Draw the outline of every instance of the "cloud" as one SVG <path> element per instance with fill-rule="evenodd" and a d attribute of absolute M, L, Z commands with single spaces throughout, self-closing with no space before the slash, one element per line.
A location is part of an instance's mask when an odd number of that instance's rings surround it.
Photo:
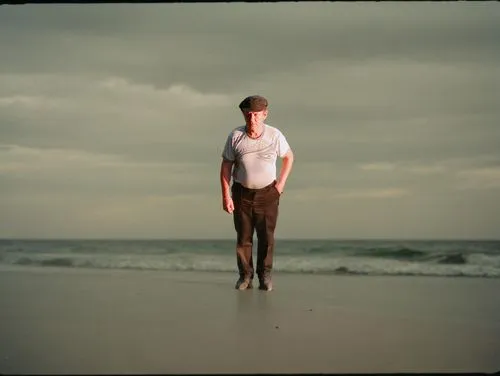
<path fill-rule="evenodd" d="M 493 189 L 500 188 L 500 167 L 490 167 L 488 168 L 482 168 L 459 171 L 456 176 L 459 180 L 458 189 L 464 190 L 479 189 L 479 190 L 486 189 Z"/>
<path fill-rule="evenodd" d="M 281 129 L 294 149 L 296 161 L 283 198 L 283 234 L 330 235 L 332 226 L 340 226 L 346 234 L 375 234 L 389 231 L 393 234 L 464 233 L 456 220 L 466 212 L 476 212 L 476 234 L 493 233 L 499 226 L 496 170 L 500 166 L 498 93 L 500 70 L 498 7 L 491 4 L 426 4 L 394 3 L 364 4 L 316 3 L 155 5 L 117 4 L 7 7 L 0 12 L 0 83 L 0 212 L 3 216 L 0 234 L 37 234 L 40 221 L 51 234 L 116 235 L 124 234 L 201 236 L 224 233 L 233 236 L 231 221 L 221 213 L 218 171 L 222 146 L 230 130 L 243 123 L 237 105 L 246 94 L 261 93 L 270 99 L 269 123 Z M 320 219 L 321 227 L 297 220 L 306 214 Z M 390 211 L 392 223 L 380 224 L 380 214 Z M 335 209 L 345 213 L 337 219 L 327 219 Z M 440 218 L 439 225 L 430 224 L 428 218 Z M 264 26 L 255 29 L 255 18 Z M 361 216 L 367 222 L 358 227 Z M 193 226 L 193 217 L 201 221 Z"/>
<path fill-rule="evenodd" d="M 220 224 L 222 218 L 228 222 L 224 228 L 230 230 L 228 219 L 222 210 L 219 201 L 215 202 L 202 193 L 167 196 L 159 194 L 137 196 L 116 192 L 112 195 L 104 196 L 99 194 L 83 195 L 73 192 L 35 192 L 29 195 L 15 194 L 8 196 L 0 195 L 0 233 L 16 237 L 26 237 L 45 238 L 58 238 L 62 237 L 83 238 L 179 238 L 214 237 L 214 227 L 208 224 L 215 223 Z"/>
<path fill-rule="evenodd" d="M 149 106 L 161 105 L 162 104 L 180 106 L 180 105 L 188 108 L 193 107 L 200 107 L 225 106 L 231 104 L 229 98 L 225 95 L 209 93 L 205 94 L 195 90 L 183 84 L 179 84 L 173 85 L 165 89 L 156 88 L 152 85 L 146 84 L 135 84 L 122 77 L 110 77 L 103 80 L 98 86 L 108 89 L 117 95 L 123 97 L 130 97 L 135 100 L 152 101 L 152 103 L 148 103 Z"/>
<path fill-rule="evenodd" d="M 364 164 L 359 167 L 363 170 L 370 171 L 393 171 L 396 167 L 396 165 L 392 163 L 370 163 L 368 164 Z"/>
<path fill-rule="evenodd" d="M 84 75 L 48 74 L 31 73 L 33 74 L 6 74 L 0 75 L 0 79 L 3 84 L 0 88 L 0 105 L 5 106 L 20 105 L 35 109 L 51 104 L 48 109 L 57 108 L 56 104 L 69 106 L 74 110 L 87 106 L 102 108 L 111 105 L 131 105 L 135 108 L 145 106 L 159 110 L 181 107 L 185 109 L 196 107 L 226 106 L 232 103 L 229 97 L 221 94 L 203 93 L 185 84 L 180 83 L 174 84 L 166 88 L 160 88 L 151 84 L 137 83 L 128 78 L 116 76 L 97 78 Z"/>
<path fill-rule="evenodd" d="M 406 168 L 406 171 L 417 174 L 422 175 L 433 174 L 442 173 L 446 171 L 445 167 L 438 165 L 415 165 L 417 166 L 413 166 Z"/>
<path fill-rule="evenodd" d="M 120 197 L 113 199 L 109 199 L 103 202 L 99 206 L 95 205 L 89 208 L 86 215 L 90 218 L 94 218 L 98 221 L 111 221 L 120 222 L 121 218 L 130 216 L 137 218 L 137 222 L 144 220 L 150 222 L 155 218 L 158 219 L 163 218 L 163 222 L 168 217 L 175 217 L 175 211 L 183 211 L 180 207 L 185 206 L 186 208 L 195 205 L 200 206 L 207 202 L 207 193 L 194 193 L 190 194 L 184 193 L 170 195 L 151 194 L 135 197 L 131 200 L 126 197 Z"/>
<path fill-rule="evenodd" d="M 79 168 L 92 166 L 93 167 L 112 166 L 120 162 L 121 156 L 103 154 L 91 153 L 79 150 L 69 149 L 51 149 L 33 148 L 16 145 L 0 145 L 0 172 L 4 171 L 19 172 L 38 172 L 43 169 Z"/>
<path fill-rule="evenodd" d="M 412 193 L 408 189 L 400 188 L 361 189 L 356 188 L 339 190 L 333 187 L 329 189 L 330 188 L 312 187 L 314 188 L 293 189 L 287 192 L 287 199 L 302 201 L 323 201 L 343 199 L 382 199 L 397 198 L 410 195 Z"/>
<path fill-rule="evenodd" d="M 434 174 L 446 172 L 446 168 L 444 166 L 437 164 L 422 165 L 418 164 L 418 161 L 414 162 L 410 161 L 407 161 L 402 163 L 378 162 L 368 163 L 359 165 L 359 168 L 364 171 L 375 171 L 373 172 L 382 171 L 380 172 L 389 171 L 393 172 L 395 171 L 404 172 L 422 175 Z"/>
<path fill-rule="evenodd" d="M 97 7 L 76 4 L 71 7 L 10 7 L 0 14 L 1 35 L 7 35 L 1 68 L 18 72 L 90 72 L 101 75 L 115 74 L 130 77 L 136 81 L 152 83 L 166 87 L 175 82 L 182 82 L 206 91 L 225 92 L 241 92 L 265 74 L 289 73 L 292 79 L 311 61 L 334 61 L 346 66 L 356 62 L 378 59 L 382 62 L 404 60 L 456 63 L 465 61 L 496 66 L 490 61 L 500 58 L 496 46 L 498 37 L 497 12 L 493 5 L 471 6 L 460 4 L 423 4 L 365 4 L 361 7 L 357 4 L 267 4 L 196 4 L 188 7 L 173 5 L 101 4 Z M 266 27 L 255 28 L 250 20 L 256 18 Z M 52 59 L 64 53 L 64 59 Z"/>
<path fill-rule="evenodd" d="M 151 169 L 169 169 L 170 173 L 175 172 L 179 172 L 196 167 L 196 164 L 185 162 L 138 162 L 130 159 L 122 155 L 95 153 L 87 152 L 83 150 L 69 149 L 45 148 L 33 148 L 14 145 L 4 145 L 0 144 L 0 168 L 7 163 L 17 164 L 19 167 L 18 171 L 34 172 L 45 168 L 50 169 L 59 169 L 94 168 L 108 168 Z M 198 166 L 204 167 L 203 163 Z"/>
<path fill-rule="evenodd" d="M 14 195 L 22 194 L 27 195 L 56 192 L 75 195 L 111 197 L 115 195 L 127 195 L 135 197 L 164 195 L 174 197 L 181 195 L 193 196 L 200 193 L 199 189 L 201 182 L 205 181 L 209 175 L 216 175 L 215 169 L 207 168 L 204 163 L 195 163 L 178 161 L 154 162 L 143 162 L 134 160 L 122 155 L 94 153 L 73 149 L 30 148 L 16 145 L 0 145 L 0 190 L 3 194 Z M 213 192 L 216 188 L 215 183 L 205 185 L 202 192 Z"/>
<path fill-rule="evenodd" d="M 373 198 L 378 199 L 393 198 L 397 198 L 409 195 L 411 192 L 405 189 L 395 188 L 389 188 L 385 189 L 363 190 L 354 190 L 350 192 L 339 193 L 332 196 L 335 198 L 343 198 L 341 199 L 349 198 L 347 199 L 354 198 Z"/>
<path fill-rule="evenodd" d="M 22 111 L 31 110 L 51 109 L 55 109 L 59 107 L 58 101 L 41 96 L 37 96 L 15 95 L 17 96 L 4 97 L 0 97 L 0 107 L 12 107 L 17 108 Z"/>
<path fill-rule="evenodd" d="M 230 128 L 221 121 L 217 127 L 210 124 L 211 131 L 207 131 L 207 119 L 214 119 L 217 113 L 232 113 L 237 116 L 235 101 L 228 95 L 202 92 L 183 84 L 177 84 L 163 89 L 150 84 L 135 83 L 123 77 L 90 78 L 83 76 L 69 76 L 62 74 L 28 74 L 1 75 L 0 94 L 3 120 L 0 124 L 0 132 L 4 143 L 23 145 L 30 147 L 57 148 L 77 149 L 102 154 L 126 154 L 139 160 L 160 161 L 178 159 L 180 155 L 194 163 L 204 153 L 219 156 L 219 151 Z M 204 143 L 199 137 L 204 134 Z M 190 148 L 196 149 L 194 154 Z"/>

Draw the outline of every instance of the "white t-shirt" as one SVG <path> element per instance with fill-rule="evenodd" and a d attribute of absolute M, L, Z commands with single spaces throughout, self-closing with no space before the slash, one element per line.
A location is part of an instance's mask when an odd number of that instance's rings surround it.
<path fill-rule="evenodd" d="M 245 126 L 241 126 L 234 129 L 229 135 L 225 144 L 222 156 L 225 159 L 234 162 L 233 175 L 233 180 L 248 188 L 255 189 L 262 188 L 272 183 L 276 178 L 276 161 L 277 157 L 283 158 L 290 148 L 290 147 L 284 135 L 277 128 L 264 124 L 264 130 L 260 137 L 256 139 L 251 138 L 247 135 Z"/>

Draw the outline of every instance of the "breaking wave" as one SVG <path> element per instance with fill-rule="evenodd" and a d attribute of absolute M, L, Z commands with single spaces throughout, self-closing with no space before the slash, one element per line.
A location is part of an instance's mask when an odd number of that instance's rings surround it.
<path fill-rule="evenodd" d="M 285 273 L 384 276 L 428 276 L 500 278 L 500 256 L 481 254 L 466 255 L 460 254 L 452 254 L 445 256 L 439 256 L 425 262 L 408 261 L 407 259 L 399 259 L 376 257 L 354 257 L 346 256 L 342 257 L 275 255 L 274 271 Z M 142 270 L 232 272 L 236 272 L 236 261 L 234 255 L 205 254 L 131 255 L 123 255 L 67 254 L 63 256 L 55 254 L 30 254 L 9 252 L 0 259 L 1 264 L 46 267 L 117 269 L 131 269 Z"/>

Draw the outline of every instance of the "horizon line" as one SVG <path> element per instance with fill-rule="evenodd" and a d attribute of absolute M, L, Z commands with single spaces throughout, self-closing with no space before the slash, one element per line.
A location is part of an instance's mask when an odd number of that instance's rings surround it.
<path fill-rule="evenodd" d="M 0 241 L 11 240 L 47 241 L 236 241 L 236 238 L 227 238 L 223 237 L 217 238 L 206 238 L 168 237 L 132 237 L 128 238 L 112 237 L 26 237 L 0 237 Z M 280 241 L 500 241 L 500 238 L 436 238 L 409 238 L 387 237 L 360 237 L 358 238 L 348 237 L 275 237 L 275 240 Z"/>

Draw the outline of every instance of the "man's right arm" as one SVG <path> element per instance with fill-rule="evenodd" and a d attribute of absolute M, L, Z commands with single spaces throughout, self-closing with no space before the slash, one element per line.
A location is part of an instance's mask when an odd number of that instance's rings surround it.
<path fill-rule="evenodd" d="M 227 160 L 223 158 L 221 165 L 220 174 L 220 181 L 221 185 L 222 197 L 223 209 L 230 214 L 234 211 L 234 204 L 231 195 L 230 183 L 231 179 L 233 164 L 235 162 Z"/>

